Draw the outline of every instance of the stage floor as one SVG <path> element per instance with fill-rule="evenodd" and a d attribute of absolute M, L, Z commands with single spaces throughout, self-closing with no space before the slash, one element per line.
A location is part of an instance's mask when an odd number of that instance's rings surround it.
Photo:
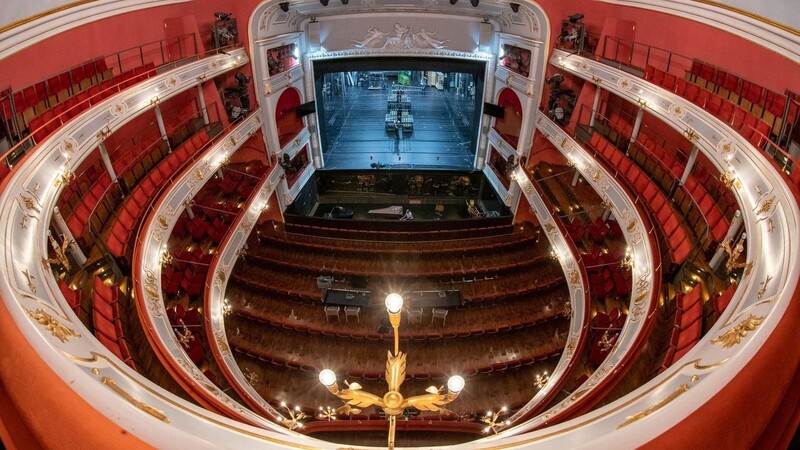
<path fill-rule="evenodd" d="M 456 220 L 469 218 L 465 205 L 446 205 L 442 214 L 438 214 L 435 210 L 435 204 L 426 204 L 404 205 L 397 203 L 388 203 L 385 205 L 379 205 L 351 204 L 342 203 L 338 204 L 319 204 L 314 213 L 314 217 L 324 217 L 326 213 L 330 212 L 334 206 L 341 206 L 354 211 L 353 220 L 393 220 L 370 215 L 367 211 L 399 204 L 406 208 L 411 210 L 413 215 L 413 220 Z"/>
<path fill-rule="evenodd" d="M 413 132 L 405 131 L 399 140 L 395 131 L 387 131 L 385 121 L 387 102 L 391 89 L 369 90 L 365 87 L 349 86 L 344 96 L 327 95 L 324 99 L 326 124 L 319 124 L 327 127 L 327 145 L 323 144 L 325 169 L 369 169 L 373 163 L 380 163 L 391 169 L 412 169 L 421 168 L 470 170 L 474 165 L 474 150 L 471 141 L 473 123 L 474 99 L 429 87 L 421 93 L 409 93 L 414 124 Z"/>

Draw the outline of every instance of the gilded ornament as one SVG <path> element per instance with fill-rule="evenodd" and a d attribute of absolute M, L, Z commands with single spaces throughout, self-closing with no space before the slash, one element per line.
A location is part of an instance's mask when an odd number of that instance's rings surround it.
<path fill-rule="evenodd" d="M 101 378 L 101 382 L 110 389 L 135 407 L 156 418 L 165 423 L 170 423 L 170 419 L 161 411 L 141 401 L 136 399 L 123 389 L 116 384 L 111 378 L 105 376 Z"/>
<path fill-rule="evenodd" d="M 68 327 L 62 324 L 59 320 L 52 316 L 42 309 L 37 309 L 34 311 L 30 310 L 26 310 L 29 317 L 45 327 L 53 336 L 59 339 L 62 343 L 66 342 L 71 338 L 80 338 L 81 335 Z"/>
<path fill-rule="evenodd" d="M 760 283 L 761 288 L 758 292 L 758 299 L 761 300 L 765 294 L 769 283 L 772 279 L 773 277 L 769 274 L 764 281 Z"/>
<path fill-rule="evenodd" d="M 627 231 L 631 233 L 635 231 L 637 228 L 637 222 L 635 219 L 631 219 L 628 223 L 627 228 L 626 226 Z"/>
<path fill-rule="evenodd" d="M 223 357 L 231 357 L 231 352 L 230 347 L 227 340 L 226 341 L 225 335 L 223 330 L 216 330 L 214 333 L 215 340 L 218 347 Z"/>
<path fill-rule="evenodd" d="M 599 182 L 602 177 L 602 172 L 599 170 L 595 170 L 592 176 L 592 180 L 595 182 Z"/>
<path fill-rule="evenodd" d="M 35 294 L 37 290 L 35 285 L 34 282 L 34 278 L 27 269 L 21 271 L 24 276 L 26 277 L 27 285 L 31 292 Z"/>
<path fill-rule="evenodd" d="M 761 215 L 770 211 L 775 200 L 775 196 L 773 195 L 760 204 L 762 205 L 756 209 L 756 215 Z"/>
<path fill-rule="evenodd" d="M 759 325 L 763 322 L 764 316 L 757 317 L 751 314 L 746 318 L 729 330 L 718 337 L 711 340 L 711 344 L 719 344 L 726 348 L 730 348 L 740 343 L 742 339 L 746 337 L 748 333 L 757 329 Z"/>
<path fill-rule="evenodd" d="M 624 422 L 617 426 L 617 430 L 648 416 L 654 412 L 662 408 L 677 398 L 689 389 L 689 385 L 684 383 L 680 385 L 671 393 L 666 397 L 657 403 L 638 413 L 627 417 Z M 693 381 L 697 378 L 696 377 L 693 377 Z"/>

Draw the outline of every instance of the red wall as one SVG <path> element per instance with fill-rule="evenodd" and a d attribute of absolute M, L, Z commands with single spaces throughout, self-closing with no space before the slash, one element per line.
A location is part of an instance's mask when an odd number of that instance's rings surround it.
<path fill-rule="evenodd" d="M 60 72 L 74 65 L 146 43 L 165 39 L 168 33 L 172 36 L 174 30 L 166 31 L 164 23 L 166 19 L 171 24 L 180 23 L 185 32 L 199 31 L 196 35 L 200 53 L 205 48 L 212 49 L 210 33 L 215 18 L 213 14 L 217 11 L 231 12 L 238 22 L 239 40 L 246 44 L 248 39 L 247 23 L 251 13 L 259 1 L 255 0 L 227 1 L 225 6 L 219 6 L 222 2 L 210 0 L 197 0 L 190 2 L 151 8 L 115 16 L 75 28 L 26 48 L 0 61 L 0 71 L 3 75 L 2 88 L 9 86 L 15 91 Z"/>
<path fill-rule="evenodd" d="M 666 49 L 688 57 L 693 57 L 721 67 L 781 93 L 787 88 L 800 93 L 800 77 L 795 76 L 798 72 L 798 65 L 782 55 L 739 37 L 708 25 L 671 15 L 643 9 L 619 6 L 591 0 L 574 0 L 567 2 L 560 0 L 539 0 L 538 3 L 547 11 L 553 34 L 548 42 L 553 43 L 560 30 L 561 20 L 574 13 L 580 12 L 585 14 L 584 22 L 590 32 L 600 32 L 606 29 L 605 22 L 607 17 L 617 17 L 617 22 L 626 20 L 636 23 L 635 41 Z"/>

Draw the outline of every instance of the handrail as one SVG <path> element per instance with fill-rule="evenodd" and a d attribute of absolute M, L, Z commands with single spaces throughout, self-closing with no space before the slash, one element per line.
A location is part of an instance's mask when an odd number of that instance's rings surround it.
<path fill-rule="evenodd" d="M 782 94 L 729 71 L 721 67 L 693 58 L 651 45 L 607 35 L 604 42 L 603 50 L 600 54 L 585 52 L 594 56 L 596 60 L 607 65 L 620 69 L 624 66 L 644 71 L 648 65 L 658 68 L 664 66 L 664 71 L 683 78 L 687 75 L 698 77 L 693 68 L 698 64 L 712 69 L 709 78 L 702 78 L 718 87 L 719 74 L 730 75 L 738 80 L 733 91 L 739 99 L 743 98 L 743 88 L 753 85 L 762 88 L 763 92 L 758 102 L 752 102 L 762 107 L 762 111 L 758 118 L 763 119 L 767 110 L 768 99 L 782 98 L 785 104 L 782 113 L 774 116 L 783 118 L 784 122 L 789 119 L 790 105 L 792 101 L 787 90 Z M 788 164 L 787 159 L 791 158 L 787 151 L 766 136 L 756 130 L 754 130 L 771 143 L 773 147 L 779 149 L 784 157 L 784 171 Z M 626 46 L 631 50 L 627 60 L 622 61 L 618 59 L 620 46 Z M 783 142 L 788 137 L 785 124 L 778 133 L 778 141 Z M 639 54 L 644 54 L 643 58 L 635 59 L 635 50 L 638 46 L 644 48 Z M 664 54 L 661 58 L 654 57 L 653 49 L 659 54 Z M 674 63 L 675 60 L 686 62 L 688 61 L 688 65 Z M 609 48 L 614 48 L 614 55 L 609 54 Z M 716 93 L 717 88 L 708 91 Z M 617 62 L 616 66 L 610 62 Z M 740 100 L 735 103 L 740 105 Z"/>
<path fill-rule="evenodd" d="M 9 160 L 18 158 L 34 148 L 40 143 L 36 142 L 33 136 L 39 131 L 55 124 L 59 127 L 67 123 L 71 118 L 65 120 L 64 117 L 72 111 L 87 109 L 81 107 L 85 104 L 93 106 L 105 100 L 107 97 L 123 90 L 128 86 L 122 86 L 126 84 L 131 80 L 126 80 L 111 86 L 90 96 L 59 115 L 53 118 L 35 130 L 31 130 L 29 135 L 15 144 L 12 148 L 6 151 L 0 158 L 0 164 L 5 164 L 13 171 L 13 165 L 9 163 Z M 164 71 L 166 67 L 174 68 L 199 58 L 195 55 L 157 67 L 139 75 L 140 76 L 147 74 L 147 78 Z M 218 48 L 203 53 L 202 57 L 220 54 L 226 54 L 226 52 L 234 48 L 240 48 L 241 45 Z"/>
<path fill-rule="evenodd" d="M 681 189 L 685 192 L 685 196 L 690 200 L 705 224 L 704 228 L 704 232 L 702 236 L 697 236 L 700 242 L 706 242 L 710 234 L 710 226 L 699 205 L 690 192 L 687 191 L 683 185 L 679 183 L 682 175 L 675 175 L 671 168 L 659 165 L 672 176 L 674 181 L 670 190 L 677 189 Z M 617 168 L 607 164 L 604 157 L 598 154 L 597 150 L 587 145 L 582 146 L 593 154 L 595 160 L 604 162 L 607 169 L 613 173 L 615 179 L 622 183 L 623 185 L 628 186 L 628 190 L 635 198 L 635 204 L 646 204 L 647 202 L 641 198 L 639 194 L 618 171 Z M 649 158 L 658 161 L 658 158 L 654 155 L 643 145 L 636 140 L 636 145 L 647 154 Z M 577 139 L 577 130 L 566 126 L 561 126 L 565 131 L 569 131 L 571 136 Z M 648 208 L 643 208 L 651 219 L 652 224 L 656 222 L 652 220 L 652 215 Z M 597 117 L 607 120 L 603 115 L 592 110 Z M 681 220 L 682 224 L 686 222 L 686 218 L 681 211 L 681 216 L 684 216 Z M 588 123 L 582 124 L 579 117 L 579 125 L 584 125 L 588 127 Z M 617 129 L 614 125 L 608 122 L 608 126 Z M 634 160 L 630 162 L 636 164 Z M 623 152 L 619 148 L 618 151 Z"/>
<path fill-rule="evenodd" d="M 60 92 L 54 92 L 55 88 L 50 86 L 50 81 L 56 77 L 60 78 L 63 74 L 67 74 L 69 79 L 69 86 L 62 86 L 61 90 L 67 90 L 71 96 L 78 95 L 72 87 L 83 80 L 73 80 L 73 70 L 85 68 L 88 64 L 92 64 L 96 76 L 104 72 L 117 70 L 117 75 L 124 73 L 122 54 L 138 49 L 139 65 L 131 67 L 128 70 L 156 61 L 145 62 L 145 47 L 158 43 L 161 60 L 155 67 L 161 67 L 173 61 L 168 53 L 165 57 L 165 46 L 170 47 L 175 42 L 180 52 L 176 61 L 198 55 L 197 38 L 195 33 L 187 33 L 175 37 L 147 42 L 139 45 L 130 47 L 116 52 L 100 56 L 86 62 L 74 65 L 62 70 L 55 74 L 12 92 L 9 88 L 8 98 L 12 116 L 24 112 L 16 107 L 14 94 L 23 92 L 28 89 L 44 83 L 46 94 L 44 101 L 47 107 L 51 108 L 60 102 L 50 104 L 50 98 Z M 183 52 L 184 43 L 191 36 L 192 51 L 184 57 Z M 103 65 L 98 68 L 98 61 L 103 61 Z M 151 55 L 151 50 L 147 50 L 147 56 Z M 19 136 L 22 130 L 15 130 Z M 130 61 L 129 57 L 125 57 L 125 62 Z M 109 60 L 113 66 L 107 65 Z"/>

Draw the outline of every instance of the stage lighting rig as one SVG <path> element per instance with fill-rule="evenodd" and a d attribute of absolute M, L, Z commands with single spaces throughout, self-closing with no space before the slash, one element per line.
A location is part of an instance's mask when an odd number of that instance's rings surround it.
<path fill-rule="evenodd" d="M 568 17 L 569 21 L 574 24 L 581 20 L 585 17 L 583 13 L 576 13 Z"/>

